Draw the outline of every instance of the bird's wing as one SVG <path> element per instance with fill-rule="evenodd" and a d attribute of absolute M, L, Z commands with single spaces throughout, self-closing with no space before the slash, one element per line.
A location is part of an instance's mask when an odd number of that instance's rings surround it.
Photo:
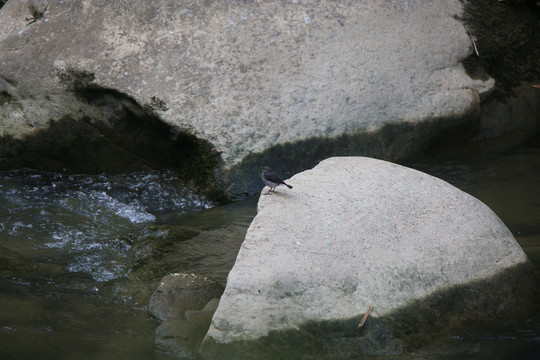
<path fill-rule="evenodd" d="M 274 172 L 269 172 L 265 174 L 266 179 L 272 182 L 279 183 L 283 183 L 283 180 Z"/>

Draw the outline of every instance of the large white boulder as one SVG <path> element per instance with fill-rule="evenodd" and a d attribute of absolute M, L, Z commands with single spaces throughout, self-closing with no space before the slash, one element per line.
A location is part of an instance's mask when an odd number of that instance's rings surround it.
<path fill-rule="evenodd" d="M 257 215 L 249 228 L 202 348 L 209 354 L 230 352 L 232 358 L 245 351 L 287 352 L 305 343 L 339 353 L 394 353 L 434 337 L 449 326 L 458 326 L 465 320 L 484 320 L 523 308 L 532 293 L 532 275 L 526 255 L 502 221 L 483 203 L 442 180 L 396 164 L 364 157 L 328 158 L 311 170 L 299 173 L 287 181 L 294 189 L 278 188 L 278 192 L 260 197 Z M 357 331 L 356 326 L 371 304 L 373 309 L 366 328 Z"/>
<path fill-rule="evenodd" d="M 212 144 L 222 157 L 225 168 L 238 164 L 250 154 L 263 152 L 270 147 L 306 139 L 377 131 L 389 123 L 437 123 L 421 135 L 409 128 L 413 140 L 402 141 L 394 148 L 404 152 L 462 118 L 477 113 L 480 96 L 492 88 L 495 81 L 472 80 L 465 72 L 460 62 L 472 52 L 471 42 L 462 23 L 457 19 L 463 10 L 460 0 L 358 1 L 198 1 L 138 0 L 127 3 L 105 0 L 64 1 L 60 0 L 10 0 L 0 12 L 0 134 L 19 138 L 49 126 L 49 121 L 65 118 L 108 122 L 126 114 L 117 109 L 124 109 L 133 117 L 135 105 L 151 110 L 177 132 L 186 132 Z M 390 138 L 388 146 L 400 139 Z"/>

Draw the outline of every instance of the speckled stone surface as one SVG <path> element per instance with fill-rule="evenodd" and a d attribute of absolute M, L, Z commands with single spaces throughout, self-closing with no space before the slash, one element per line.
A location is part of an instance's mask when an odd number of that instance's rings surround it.
<path fill-rule="evenodd" d="M 274 331 L 298 330 L 307 323 L 351 318 L 365 313 L 371 303 L 374 307 L 371 318 L 382 318 L 415 302 L 451 288 L 456 301 L 475 304 L 479 296 L 478 290 L 470 291 L 468 284 L 492 278 L 503 271 L 528 262 L 527 257 L 506 226 L 485 204 L 444 181 L 421 172 L 388 162 L 362 157 L 342 157 L 326 159 L 313 169 L 295 175 L 287 181 L 294 189 L 278 188 L 275 194 L 260 196 L 258 212 L 249 229 L 234 266 L 229 275 L 226 288 L 207 335 L 207 342 L 221 344 L 255 339 L 267 336 Z M 506 287 L 490 285 L 479 291 L 504 309 L 507 298 Z M 439 309 L 454 308 L 456 304 L 447 304 L 439 297 L 428 305 Z M 424 316 L 422 305 L 417 305 L 411 326 L 421 327 L 416 321 Z M 464 314 L 470 311 L 467 305 L 458 310 Z M 522 287 L 528 286 L 524 277 Z"/>
<path fill-rule="evenodd" d="M 93 121 L 111 121 L 120 106 L 132 111 L 128 100 L 107 103 L 106 99 L 81 99 L 77 91 L 100 90 L 107 95 L 122 93 L 143 108 L 152 109 L 158 117 L 177 130 L 187 132 L 211 143 L 221 155 L 225 166 L 237 164 L 250 154 L 262 152 L 272 146 L 317 137 L 329 137 L 375 131 L 385 125 L 400 122 L 414 123 L 448 118 L 450 122 L 478 111 L 480 96 L 493 88 L 494 80 L 472 80 L 462 68 L 461 61 L 472 52 L 472 45 L 464 27 L 457 18 L 462 10 L 460 0 L 363 1 L 206 1 L 133 1 L 128 4 L 104 0 L 81 1 L 43 0 L 10 0 L 0 12 L 0 101 L 0 134 L 21 137 L 66 116 L 75 119 L 89 118 Z M 34 21 L 28 20 L 36 11 L 40 14 Z"/>

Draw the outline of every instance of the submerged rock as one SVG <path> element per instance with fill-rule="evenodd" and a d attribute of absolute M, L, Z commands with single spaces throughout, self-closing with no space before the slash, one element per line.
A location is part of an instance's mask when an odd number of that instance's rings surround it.
<path fill-rule="evenodd" d="M 156 330 L 155 339 L 156 349 L 162 352 L 182 357 L 190 357 L 197 351 L 207 331 L 223 290 L 222 286 L 216 282 L 205 277 L 192 274 L 173 273 L 165 276 L 151 297 L 147 309 L 157 318 L 162 321 Z"/>
<path fill-rule="evenodd" d="M 145 274 L 146 268 L 149 264 L 165 255 L 180 242 L 191 239 L 200 233 L 197 229 L 180 226 L 160 226 L 152 225 L 140 229 L 124 237 L 122 240 L 126 245 L 130 247 L 129 254 L 129 263 L 131 270 L 131 275 L 137 277 L 153 276 L 151 274 Z"/>
<path fill-rule="evenodd" d="M 469 321 L 480 323 L 504 319 L 528 308 L 535 297 L 535 275 L 525 254 L 501 220 L 483 203 L 440 179 L 394 164 L 369 158 L 350 157 L 327 159 L 311 170 L 300 173 L 287 180 L 295 188 L 260 197 L 257 214 L 249 229 L 202 347 L 203 355 L 209 358 L 236 359 L 248 354 L 251 359 L 279 358 L 295 359 L 311 354 L 327 353 L 348 356 L 360 354 L 393 354 L 416 348 Z M 359 322 L 371 304 L 374 308 L 364 327 L 358 328 Z"/>
<path fill-rule="evenodd" d="M 161 320 L 184 317 L 184 312 L 188 310 L 202 310 L 208 302 L 214 298 L 219 298 L 223 291 L 223 287 L 218 283 L 205 277 L 192 274 L 173 273 L 165 276 L 151 297 L 148 306 L 149 311 L 156 317 Z"/>
<path fill-rule="evenodd" d="M 220 299 L 214 298 L 201 310 L 189 310 L 185 312 L 185 317 L 181 318 L 174 318 L 165 320 L 157 327 L 155 337 L 156 349 L 161 352 L 183 358 L 193 358 L 195 355 L 209 327 L 213 315 Z"/>

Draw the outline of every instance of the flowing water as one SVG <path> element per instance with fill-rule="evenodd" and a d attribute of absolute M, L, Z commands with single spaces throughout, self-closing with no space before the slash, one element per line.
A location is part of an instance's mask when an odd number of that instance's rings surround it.
<path fill-rule="evenodd" d="M 254 207 L 250 204 L 248 213 L 239 215 L 237 209 L 246 208 L 242 204 L 211 209 L 215 205 L 183 186 L 175 175 L 168 171 L 139 173 L 112 176 L 102 175 L 69 175 L 39 172 L 30 170 L 0 172 L 0 359 L 154 359 L 154 332 L 157 324 L 144 308 L 160 277 L 171 271 L 194 271 L 219 277 L 223 282 L 254 213 Z M 184 251 L 172 258 L 151 276 L 132 276 L 129 264 L 130 248 L 126 235 L 146 226 L 158 224 L 164 221 L 186 223 L 199 231 L 196 241 L 183 241 L 178 248 Z M 217 227 L 225 234 L 212 236 Z M 185 265 L 175 267 L 176 260 Z"/>
<path fill-rule="evenodd" d="M 158 324 L 144 308 L 160 276 L 172 271 L 193 272 L 212 277 L 224 283 L 256 208 L 256 196 L 231 205 L 218 207 L 184 187 L 172 172 L 157 171 L 124 175 L 72 175 L 22 170 L 0 172 L 0 359 L 154 359 L 160 356 L 154 352 L 154 331 Z M 540 146 L 499 149 L 485 144 L 471 146 L 457 151 L 415 160 L 407 165 L 439 177 L 484 201 L 503 219 L 532 260 L 540 267 Z M 451 359 L 540 359 L 540 315 L 532 314 L 529 318 L 517 320 L 498 329 L 464 331 L 406 358 Z M 146 267 L 146 273 L 134 274 L 131 268 L 131 243 L 125 239 L 129 234 L 146 227 L 158 227 L 162 224 L 188 229 L 186 238 L 168 247 L 167 254 Z"/>

